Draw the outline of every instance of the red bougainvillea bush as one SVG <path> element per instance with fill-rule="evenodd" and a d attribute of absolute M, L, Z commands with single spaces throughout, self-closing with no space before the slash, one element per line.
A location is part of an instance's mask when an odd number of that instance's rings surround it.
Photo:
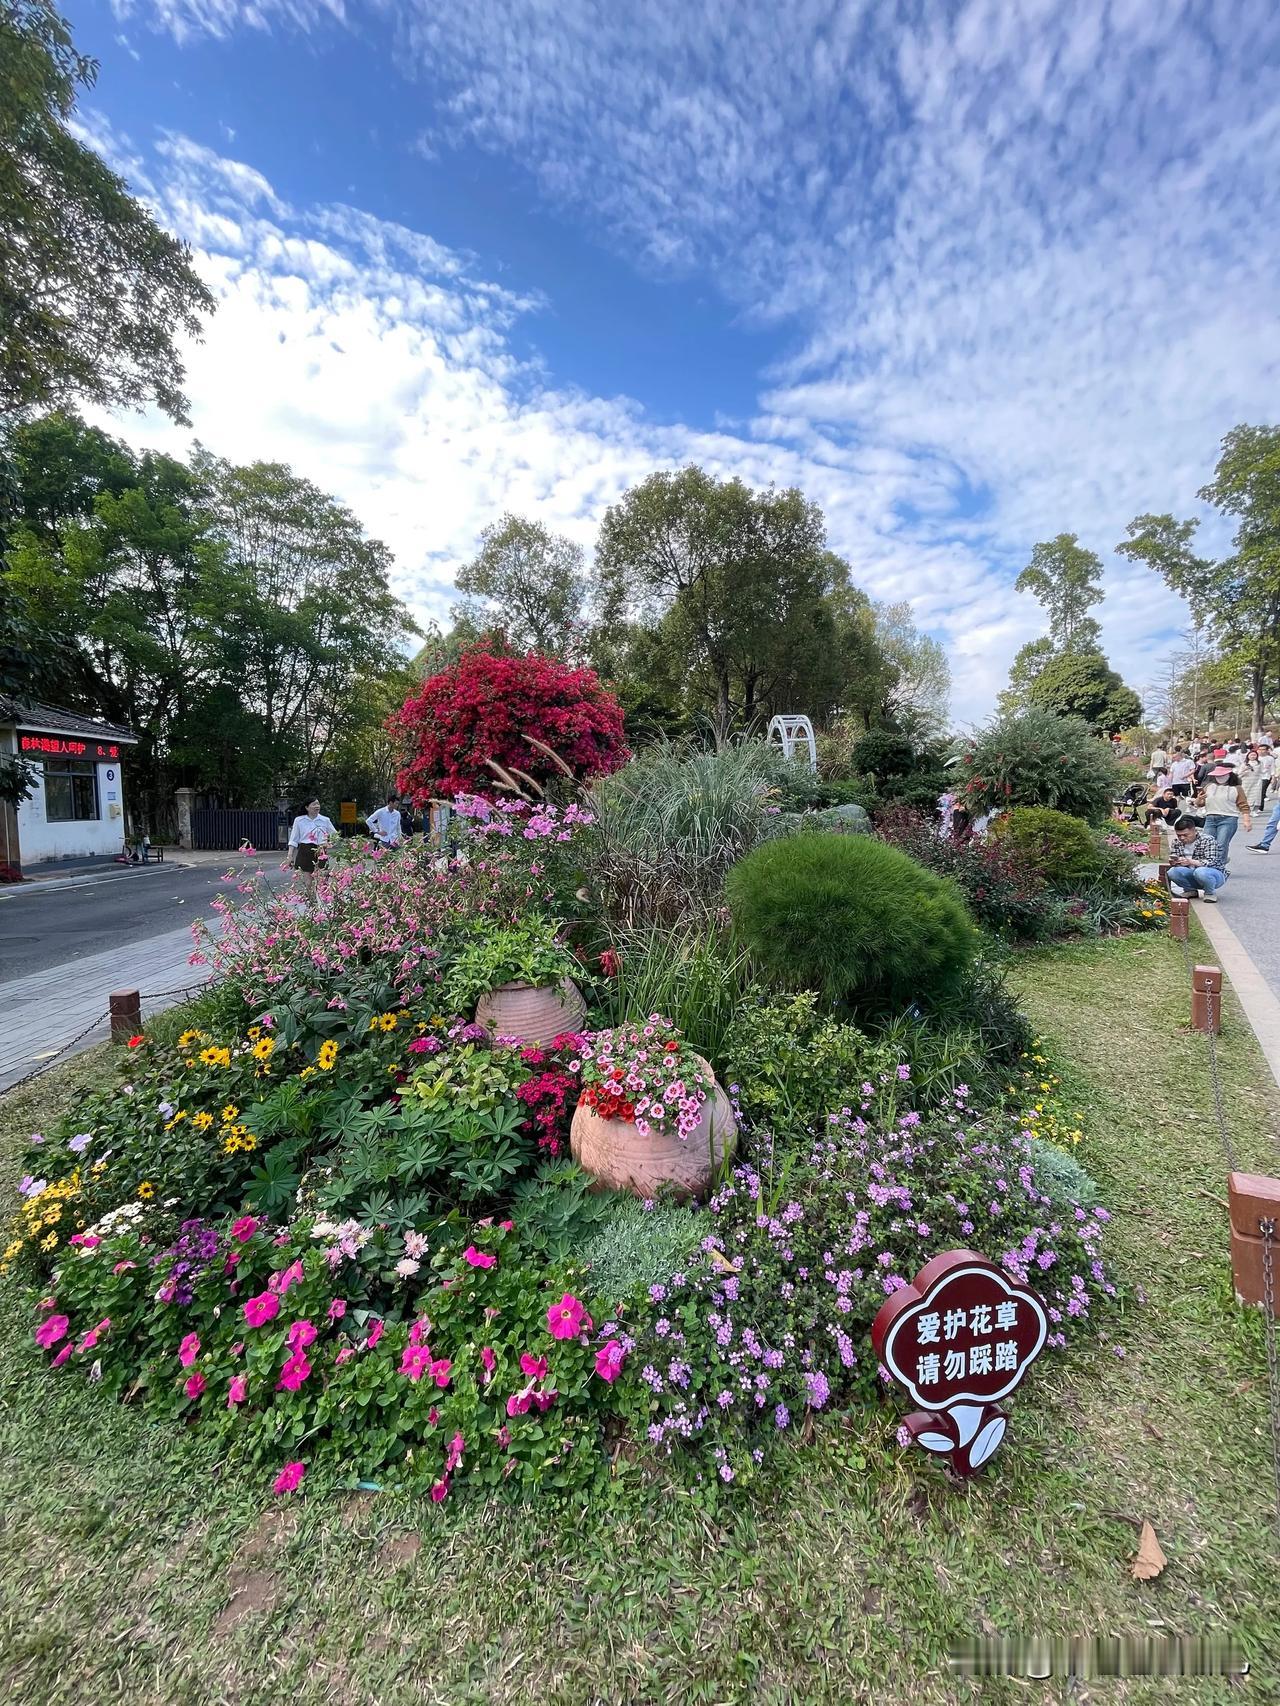
<path fill-rule="evenodd" d="M 480 647 L 464 655 L 457 664 L 429 678 L 392 719 L 390 727 L 404 743 L 407 755 L 397 786 L 420 805 L 429 799 L 462 792 L 492 797 L 498 780 L 487 761 L 521 770 L 540 783 L 563 774 L 551 758 L 525 738 L 530 736 L 552 750 L 579 780 L 616 771 L 628 758 L 621 707 L 592 671 L 536 655 L 498 655 Z"/>

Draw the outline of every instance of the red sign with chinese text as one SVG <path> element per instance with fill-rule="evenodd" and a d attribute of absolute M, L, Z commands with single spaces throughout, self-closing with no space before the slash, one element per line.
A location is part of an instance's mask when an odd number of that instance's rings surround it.
<path fill-rule="evenodd" d="M 907 1432 L 928 1450 L 951 1457 L 955 1470 L 969 1474 L 988 1458 L 1002 1439 L 1008 1417 L 994 1406 L 1014 1391 L 1048 1339 L 1048 1320 L 1041 1299 L 986 1258 L 967 1249 L 941 1253 L 924 1266 L 911 1285 L 898 1290 L 880 1309 L 872 1325 L 872 1344 L 881 1362 L 921 1408 L 906 1419 Z"/>
<path fill-rule="evenodd" d="M 20 751 L 56 756 L 66 756 L 86 758 L 94 760 L 119 760 L 120 750 L 118 745 L 77 739 L 29 734 L 23 733 L 19 738 Z"/>

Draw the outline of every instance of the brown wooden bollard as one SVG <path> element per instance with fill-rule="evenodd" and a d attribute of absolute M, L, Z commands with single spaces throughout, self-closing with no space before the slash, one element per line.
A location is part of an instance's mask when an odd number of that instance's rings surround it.
<path fill-rule="evenodd" d="M 1149 857 L 1153 859 L 1158 859 L 1162 851 L 1162 838 L 1159 828 L 1153 822 L 1148 828 L 1148 845 L 1147 849 Z"/>
<path fill-rule="evenodd" d="M 1168 917 L 1170 934 L 1174 939 L 1188 940 L 1188 924 L 1190 903 L 1188 899 L 1172 897 L 1168 904 Z"/>
<path fill-rule="evenodd" d="M 1233 1279 L 1237 1301 L 1249 1305 L 1263 1305 L 1265 1301 L 1264 1276 L 1264 1237 L 1261 1223 L 1266 1219 L 1275 1223 L 1275 1240 L 1272 1246 L 1272 1311 L 1280 1320 L 1280 1179 L 1232 1172 L 1229 1178 L 1230 1238 Z"/>
<path fill-rule="evenodd" d="M 1158 881 L 1162 884 L 1167 884 L 1168 874 L 1170 867 L 1169 862 L 1161 862 L 1158 868 Z"/>
<path fill-rule="evenodd" d="M 140 992 L 135 990 L 112 993 L 109 997 L 111 1039 L 113 1043 L 120 1043 L 141 1032 Z"/>
<path fill-rule="evenodd" d="M 1193 969 L 1192 982 L 1192 1028 L 1202 1032 L 1220 1033 L 1221 1028 L 1221 1009 L 1223 978 L 1221 969 L 1215 966 L 1197 965 Z"/>

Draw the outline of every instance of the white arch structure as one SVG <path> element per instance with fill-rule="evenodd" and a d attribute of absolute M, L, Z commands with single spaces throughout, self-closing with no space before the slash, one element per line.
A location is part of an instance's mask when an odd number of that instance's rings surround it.
<path fill-rule="evenodd" d="M 768 726 L 767 739 L 770 744 L 776 738 L 780 741 L 783 756 L 789 759 L 800 756 L 799 749 L 802 741 L 807 745 L 808 763 L 811 770 L 817 771 L 817 757 L 815 737 L 811 721 L 807 715 L 787 713 L 773 716 Z"/>

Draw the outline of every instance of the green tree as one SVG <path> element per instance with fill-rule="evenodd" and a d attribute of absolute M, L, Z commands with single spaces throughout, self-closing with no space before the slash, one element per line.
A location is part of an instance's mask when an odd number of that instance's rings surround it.
<path fill-rule="evenodd" d="M 19 417 L 81 398 L 108 407 L 157 405 L 177 421 L 187 418 L 178 339 L 199 336 L 202 316 L 214 310 L 214 299 L 194 272 L 186 246 L 161 229 L 119 176 L 70 131 L 78 89 L 93 86 L 97 63 L 75 51 L 69 27 L 47 0 L 0 0 L 0 416 Z"/>
<path fill-rule="evenodd" d="M 1028 696 L 1030 703 L 1061 716 L 1081 718 L 1096 733 L 1111 735 L 1140 722 L 1143 702 L 1098 652 L 1066 651 L 1051 656 L 1031 684 Z"/>
<path fill-rule="evenodd" d="M 1016 578 L 1015 591 L 1032 593 L 1043 605 L 1049 618 L 1049 636 L 1056 651 L 1095 651 L 1100 649 L 1100 626 L 1088 613 L 1104 597 L 1101 586 L 1102 563 L 1096 554 L 1080 546 L 1077 534 L 1064 533 L 1034 546 L 1031 561 Z"/>
<path fill-rule="evenodd" d="M 946 724 L 950 693 L 950 667 L 942 644 L 915 627 L 908 601 L 874 605 L 874 641 L 884 661 L 882 720 L 921 742 L 938 733 Z"/>
<path fill-rule="evenodd" d="M 1143 514 L 1128 525 L 1126 538 L 1116 550 L 1152 568 L 1203 617 L 1208 617 L 1224 657 L 1248 677 L 1253 727 L 1261 726 L 1280 677 L 1280 427 L 1239 425 L 1225 436 L 1213 480 L 1199 491 L 1199 498 L 1236 522 L 1232 554 L 1219 560 L 1199 556 L 1194 549 L 1197 520 L 1176 521 L 1170 514 Z"/>
<path fill-rule="evenodd" d="M 833 588 L 833 557 L 825 548 L 825 527 L 820 510 L 795 490 L 755 492 L 739 480 L 718 481 L 694 465 L 674 473 L 656 472 L 607 510 L 595 558 L 604 622 L 631 620 L 652 627 L 661 623 L 680 660 L 692 696 L 708 706 L 717 740 L 725 739 L 737 718 L 749 722 L 761 716 L 776 695 L 795 695 L 832 647 L 832 613 L 821 608 Z"/>
<path fill-rule="evenodd" d="M 1010 668 L 1008 685 L 998 697 L 997 704 L 1001 715 L 1011 715 L 1027 708 L 1031 701 L 1031 689 L 1044 666 L 1056 653 L 1053 641 L 1046 635 L 1027 642 L 1018 651 Z"/>
<path fill-rule="evenodd" d="M 587 583 L 583 570 L 583 548 L 567 537 L 551 533 L 544 525 L 507 513 L 500 522 L 483 529 L 477 556 L 457 572 L 456 586 L 467 598 L 453 613 L 479 629 L 497 628 L 514 649 L 571 656 L 580 642 Z"/>

